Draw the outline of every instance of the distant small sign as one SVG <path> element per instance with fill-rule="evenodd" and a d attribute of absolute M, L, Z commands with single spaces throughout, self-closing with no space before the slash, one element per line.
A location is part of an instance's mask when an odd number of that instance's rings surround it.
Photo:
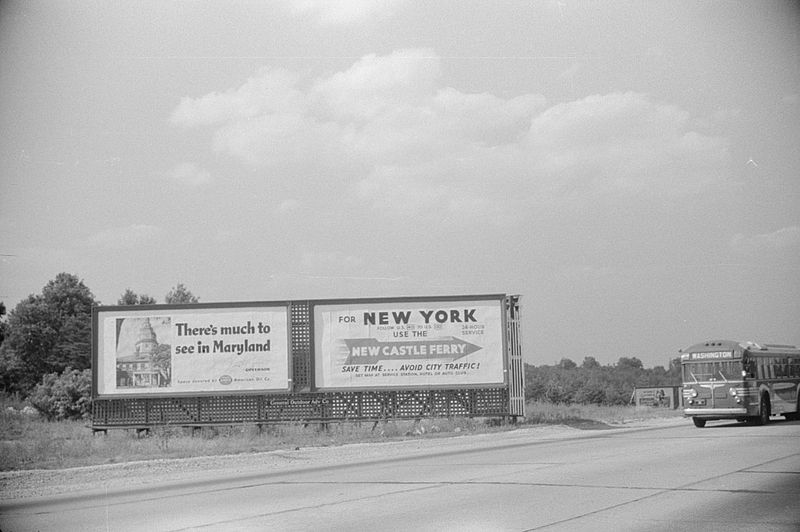
<path fill-rule="evenodd" d="M 674 387 L 656 387 L 636 388 L 634 394 L 635 406 L 641 406 L 670 409 L 677 409 L 680 405 L 679 403 L 681 387 L 676 386 Z"/>

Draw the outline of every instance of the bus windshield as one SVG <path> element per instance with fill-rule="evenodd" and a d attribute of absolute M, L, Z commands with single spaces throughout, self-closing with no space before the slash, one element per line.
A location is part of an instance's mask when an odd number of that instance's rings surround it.
<path fill-rule="evenodd" d="M 704 361 L 702 362 L 689 362 L 683 364 L 683 382 L 688 383 L 703 381 L 714 380 L 728 381 L 729 380 L 741 380 L 741 374 L 742 366 L 741 361 Z"/>

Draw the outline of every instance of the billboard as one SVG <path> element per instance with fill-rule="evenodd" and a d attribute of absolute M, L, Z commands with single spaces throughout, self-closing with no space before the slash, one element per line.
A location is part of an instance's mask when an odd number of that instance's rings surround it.
<path fill-rule="evenodd" d="M 506 381 L 504 318 L 501 296 L 484 296 L 474 298 L 347 301 L 315 304 L 313 308 L 314 332 L 314 366 L 315 384 L 318 389 L 377 389 L 417 387 L 450 387 L 503 385 Z"/>
<path fill-rule="evenodd" d="M 249 304 L 245 306 L 190 306 L 96 307 L 94 317 L 94 375 L 95 396 L 119 396 L 187 394 L 192 395 L 227 392 L 288 391 L 290 387 L 289 338 L 288 306 L 277 304 Z"/>

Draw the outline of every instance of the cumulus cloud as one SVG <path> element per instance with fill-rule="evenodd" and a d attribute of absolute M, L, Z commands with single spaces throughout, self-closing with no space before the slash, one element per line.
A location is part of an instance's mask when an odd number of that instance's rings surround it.
<path fill-rule="evenodd" d="M 298 16 L 308 16 L 322 26 L 362 23 L 372 19 L 389 17 L 397 6 L 404 2 L 400 0 L 291 0 L 287 3 L 291 12 Z"/>
<path fill-rule="evenodd" d="M 184 97 L 171 116 L 171 122 L 176 125 L 185 126 L 211 125 L 225 123 L 234 120 L 245 120 L 268 114 L 288 112 L 296 107 L 303 96 L 293 88 L 298 81 L 296 76 L 285 70 L 264 68 L 260 70 L 240 87 L 220 93 L 214 92 L 198 98 Z"/>
<path fill-rule="evenodd" d="M 315 80 L 303 80 L 284 71 L 264 68 L 240 87 L 195 98 L 183 98 L 172 114 L 172 123 L 186 127 L 211 126 L 215 128 L 213 144 L 216 150 L 236 157 L 251 164 L 269 164 L 281 160 L 329 154 L 334 158 L 352 157 L 373 167 L 401 159 L 406 161 L 423 158 L 440 157 L 472 144 L 500 144 L 516 138 L 528 128 L 532 113 L 544 107 L 544 98 L 538 95 L 525 95 L 506 100 L 489 94 L 466 94 L 452 88 L 440 87 L 441 60 L 431 49 L 398 50 L 386 56 L 368 55 L 357 61 L 349 68 Z"/>
<path fill-rule="evenodd" d="M 743 253 L 776 253 L 800 247 L 800 226 L 788 226 L 773 232 L 753 235 L 735 234 L 731 240 L 731 247 L 736 251 Z"/>
<path fill-rule="evenodd" d="M 204 185 L 212 181 L 211 175 L 209 172 L 198 167 L 192 163 L 185 162 L 177 165 L 166 173 L 167 178 L 175 181 L 181 185 L 193 187 Z"/>
<path fill-rule="evenodd" d="M 134 224 L 129 226 L 109 228 L 89 236 L 85 241 L 85 245 L 92 247 L 115 250 L 130 250 L 153 245 L 164 233 L 163 229 L 156 226 L 143 224 Z"/>
<path fill-rule="evenodd" d="M 719 178 L 718 174 L 728 157 L 728 144 L 726 139 L 706 135 L 691 129 L 689 113 L 675 106 L 656 102 L 642 94 L 629 92 L 592 96 L 576 101 L 555 105 L 533 119 L 527 140 L 536 160 L 537 171 L 563 185 L 578 186 L 593 194 L 626 192 L 640 194 L 683 194 L 699 190 Z"/>
<path fill-rule="evenodd" d="M 418 107 L 430 96 L 440 75 L 440 59 L 432 50 L 422 49 L 399 50 L 387 56 L 368 55 L 360 59 L 348 69 L 318 81 L 312 89 L 313 96 L 319 99 L 324 106 L 324 112 L 330 113 L 335 119 L 356 120 L 370 120 L 405 107 Z"/>
<path fill-rule="evenodd" d="M 171 121 L 174 125 L 186 127 L 215 126 L 214 146 L 217 151 L 232 155 L 254 165 L 281 158 L 285 154 L 291 157 L 299 156 L 292 148 L 306 149 L 318 122 L 308 111 L 310 100 L 297 86 L 299 79 L 283 69 L 265 69 L 259 71 L 241 86 L 222 92 L 214 92 L 198 98 L 184 97 L 172 113 Z M 292 138 L 296 134 L 303 134 L 303 139 Z"/>
<path fill-rule="evenodd" d="M 595 146 L 606 144 L 614 144 L 620 139 L 636 138 L 646 136 L 670 137 L 684 125 L 689 114 L 673 106 L 665 105 L 655 105 L 641 94 L 629 92 L 604 95 L 593 95 L 577 101 L 555 105 L 536 117 L 531 125 L 530 134 L 533 141 L 539 144 L 557 147 L 567 144 L 574 147 Z"/>
<path fill-rule="evenodd" d="M 415 212 L 424 217 L 434 203 L 449 209 L 480 209 L 475 218 L 494 219 L 510 205 L 524 201 L 544 203 L 575 198 L 682 195 L 696 192 L 719 178 L 728 158 L 727 140 L 704 133 L 686 110 L 633 92 L 589 96 L 576 101 L 548 105 L 543 95 L 523 94 L 508 98 L 486 93 L 468 93 L 443 85 L 441 59 L 432 49 L 406 49 L 382 56 L 371 54 L 356 61 L 347 69 L 317 78 L 307 78 L 283 70 L 263 69 L 237 88 L 194 98 L 183 98 L 171 116 L 174 124 L 186 127 L 211 127 L 214 150 L 253 166 L 278 168 L 284 180 L 299 186 L 313 174 L 315 191 L 325 186 L 325 176 L 330 176 L 340 194 L 346 192 L 374 209 L 390 214 Z"/>

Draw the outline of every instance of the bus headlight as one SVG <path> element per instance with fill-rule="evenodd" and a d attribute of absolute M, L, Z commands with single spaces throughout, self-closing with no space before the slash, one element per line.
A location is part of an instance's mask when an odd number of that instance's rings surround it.
<path fill-rule="evenodd" d="M 731 388 L 730 387 L 729 392 L 730 395 L 735 397 L 737 394 L 737 392 L 735 388 Z"/>
<path fill-rule="evenodd" d="M 693 397 L 697 397 L 698 395 L 698 394 L 697 390 L 693 389 L 691 392 L 691 396 Z"/>

